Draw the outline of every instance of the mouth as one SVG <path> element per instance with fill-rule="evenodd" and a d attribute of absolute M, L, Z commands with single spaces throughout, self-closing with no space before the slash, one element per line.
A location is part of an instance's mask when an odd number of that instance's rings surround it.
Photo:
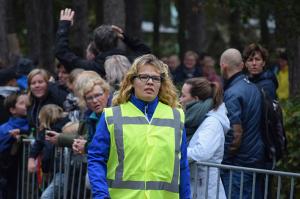
<path fill-rule="evenodd" d="M 154 91 L 154 89 L 152 88 L 146 88 L 143 90 L 147 93 L 153 93 Z"/>

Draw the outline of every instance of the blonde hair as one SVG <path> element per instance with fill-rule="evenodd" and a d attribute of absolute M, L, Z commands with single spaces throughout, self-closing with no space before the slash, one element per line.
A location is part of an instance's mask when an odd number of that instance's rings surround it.
<path fill-rule="evenodd" d="M 37 75 L 41 75 L 48 85 L 49 78 L 50 80 L 50 76 L 49 74 L 46 70 L 42 69 L 33 69 L 28 75 L 28 79 L 27 83 L 28 87 L 29 105 L 32 103 L 33 97 L 30 86 L 31 84 L 32 79 Z"/>
<path fill-rule="evenodd" d="M 147 54 L 142 56 L 141 56 L 136 59 L 135 60 L 131 68 L 130 68 L 121 84 L 119 92 L 114 98 L 112 103 L 114 104 L 112 105 L 119 105 L 128 101 L 129 101 L 131 95 L 133 90 L 134 90 L 133 85 L 133 81 L 135 76 L 138 75 L 138 72 L 141 67 L 148 64 L 154 67 L 160 72 L 162 79 L 161 86 L 158 95 L 159 101 L 172 107 L 173 108 L 180 106 L 177 99 L 177 91 L 168 73 L 168 66 L 161 61 L 153 55 L 151 54 Z"/>
<path fill-rule="evenodd" d="M 39 116 L 38 116 L 40 124 L 39 129 L 41 130 L 46 129 L 50 129 L 52 124 L 53 124 L 58 120 L 61 118 L 65 117 L 67 114 L 68 113 L 64 113 L 62 108 L 57 105 L 53 104 L 49 104 L 44 106 L 43 106 L 39 113 Z"/>
<path fill-rule="evenodd" d="M 83 72 L 79 74 L 75 81 L 74 90 L 75 95 L 79 98 L 79 105 L 82 109 L 83 108 L 86 106 L 84 98 L 85 95 L 93 89 L 95 85 L 100 85 L 104 92 L 110 93 L 109 92 L 110 88 L 109 84 L 104 81 L 99 75 L 99 74 L 93 71 L 83 71 Z"/>

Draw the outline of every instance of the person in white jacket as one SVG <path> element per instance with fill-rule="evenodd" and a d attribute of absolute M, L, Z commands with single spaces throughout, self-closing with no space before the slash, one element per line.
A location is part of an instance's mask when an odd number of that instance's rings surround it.
<path fill-rule="evenodd" d="M 197 167 L 196 162 L 200 162 L 221 163 L 223 158 L 225 135 L 230 127 L 230 123 L 227 117 L 227 110 L 223 102 L 222 87 L 217 83 L 210 82 L 204 78 L 193 78 L 186 81 L 182 89 L 182 94 L 180 101 L 186 110 L 187 118 L 196 117 L 200 122 L 197 129 L 193 133 L 187 150 L 187 154 L 190 162 L 191 176 L 191 181 L 192 199 L 199 199 L 207 198 L 211 199 L 216 198 L 222 199 L 226 199 L 224 188 L 220 178 L 218 175 L 218 168 L 199 166 Z M 205 185 L 208 181 L 208 186 Z M 207 171 L 208 173 L 208 180 L 207 177 Z"/>

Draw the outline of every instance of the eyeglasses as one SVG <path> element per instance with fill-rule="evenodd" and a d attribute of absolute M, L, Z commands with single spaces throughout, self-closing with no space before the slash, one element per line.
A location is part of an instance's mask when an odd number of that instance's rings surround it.
<path fill-rule="evenodd" d="M 156 75 L 152 76 L 147 74 L 140 74 L 138 75 L 137 75 L 133 78 L 137 78 L 143 82 L 146 83 L 150 80 L 148 79 L 153 79 L 151 80 L 155 83 L 161 83 L 161 82 L 163 78 L 160 76 L 154 76 Z"/>
<path fill-rule="evenodd" d="M 104 93 L 99 93 L 93 96 L 85 97 L 86 102 L 88 102 L 89 103 L 95 101 L 93 100 L 97 100 L 104 95 L 102 94 Z"/>

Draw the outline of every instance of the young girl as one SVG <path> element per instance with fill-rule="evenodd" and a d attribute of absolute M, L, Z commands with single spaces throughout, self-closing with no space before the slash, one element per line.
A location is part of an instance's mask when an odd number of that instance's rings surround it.
<path fill-rule="evenodd" d="M 49 129 L 57 132 L 61 132 L 61 130 L 64 126 L 66 124 L 70 121 L 67 114 L 63 112 L 62 108 L 54 104 L 45 105 L 40 111 L 38 116 L 39 122 L 39 127 L 35 142 L 32 146 L 29 156 L 28 163 L 28 172 L 35 172 L 36 168 L 35 160 L 39 154 L 42 154 L 42 169 L 43 173 L 50 173 L 54 168 L 54 145 L 49 142 L 45 140 L 45 135 Z M 53 179 L 55 179 L 57 182 L 52 181 L 46 189 L 42 194 L 41 199 L 45 198 L 52 197 L 54 190 L 54 184 L 58 185 L 58 179 L 62 179 L 62 173 L 56 173 Z"/>

